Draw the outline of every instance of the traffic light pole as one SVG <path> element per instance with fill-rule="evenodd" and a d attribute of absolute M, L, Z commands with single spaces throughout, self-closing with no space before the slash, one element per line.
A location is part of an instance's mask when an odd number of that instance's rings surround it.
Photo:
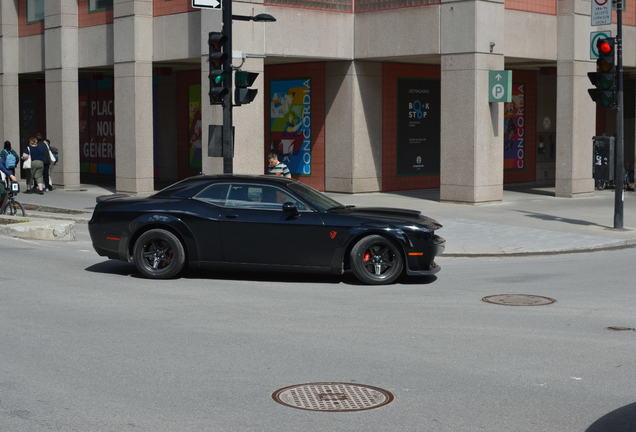
<path fill-rule="evenodd" d="M 232 65 L 232 0 L 223 0 L 222 5 L 223 31 L 227 38 L 224 44 L 223 50 L 227 55 L 224 61 L 223 69 L 229 73 L 229 76 L 224 77 L 226 80 L 228 91 L 223 100 L 223 122 L 222 129 L 223 151 L 223 174 L 233 174 L 233 168 L 234 140 L 232 129 L 233 119 L 232 111 L 233 107 L 233 88 Z"/>
<path fill-rule="evenodd" d="M 622 32 L 622 20 L 623 4 L 625 0 L 617 0 L 617 35 L 616 39 L 617 67 L 616 71 L 617 77 L 617 99 L 616 122 L 615 171 L 614 179 L 615 187 L 614 229 L 623 229 L 624 181 L 624 118 L 623 77 Z"/>

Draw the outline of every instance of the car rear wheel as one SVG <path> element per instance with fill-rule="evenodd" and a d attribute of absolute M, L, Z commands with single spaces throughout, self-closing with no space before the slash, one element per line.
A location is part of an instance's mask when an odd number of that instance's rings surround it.
<path fill-rule="evenodd" d="M 182 271 L 185 261 L 185 252 L 182 243 L 174 234 L 169 231 L 161 229 L 152 229 L 145 232 L 139 237 L 135 243 L 133 256 L 136 266 L 140 273 L 146 277 L 154 279 L 165 279 L 174 277 Z"/>
<path fill-rule="evenodd" d="M 391 241 L 384 237 L 379 235 L 370 235 L 359 240 L 352 249 L 350 254 L 352 270 L 357 279 L 366 284 L 388 284 L 392 283 L 402 274 L 404 266 L 404 261 L 400 252 L 396 246 Z"/>

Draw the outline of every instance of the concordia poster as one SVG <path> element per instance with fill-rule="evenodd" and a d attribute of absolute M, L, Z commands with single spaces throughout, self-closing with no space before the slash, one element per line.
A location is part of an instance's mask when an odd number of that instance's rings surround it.
<path fill-rule="evenodd" d="M 512 102 L 504 104 L 504 169 L 525 169 L 525 84 L 513 84 L 512 89 Z"/>
<path fill-rule="evenodd" d="M 438 80 L 407 78 L 398 79 L 397 92 L 398 101 L 397 116 L 397 175 L 402 176 L 425 175 L 439 175 L 440 171 L 440 85 Z"/>
<path fill-rule="evenodd" d="M 270 85 L 270 150 L 279 153 L 279 160 L 288 166 L 292 174 L 303 175 L 311 175 L 311 151 L 312 147 L 311 124 L 311 79 L 279 80 L 271 80 Z"/>

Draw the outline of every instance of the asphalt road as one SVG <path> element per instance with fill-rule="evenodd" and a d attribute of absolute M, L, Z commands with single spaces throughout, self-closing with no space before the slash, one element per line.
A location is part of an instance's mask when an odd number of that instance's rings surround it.
<path fill-rule="evenodd" d="M 35 242 L 2 238 L 0 256 L 4 269 L 0 277 L 0 432 L 80 431 L 385 431 L 592 432 L 591 425 L 606 414 L 636 402 L 636 331 L 607 331 L 608 326 L 636 327 L 636 249 L 544 257 L 467 259 L 443 258 L 437 279 L 410 279 L 392 286 L 369 287 L 356 284 L 352 278 L 267 274 L 196 272 L 178 280 L 154 281 L 137 278 L 133 266 L 97 257 L 84 233 L 77 242 Z M 395 394 L 394 402 L 374 410 L 340 413 L 301 411 L 274 403 L 271 393 L 288 385 L 324 381 L 353 382 L 381 387 Z M 556 304 L 531 307 L 496 306 L 480 301 L 483 296 L 507 293 L 535 294 L 556 298 Z M 636 403 L 608 419 L 627 426 L 610 432 L 635 431 L 636 422 Z"/>

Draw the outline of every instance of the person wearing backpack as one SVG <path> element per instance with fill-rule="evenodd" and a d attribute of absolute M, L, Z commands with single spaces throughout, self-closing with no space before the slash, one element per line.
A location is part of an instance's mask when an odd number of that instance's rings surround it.
<path fill-rule="evenodd" d="M 4 149 L 0 153 L 0 157 L 2 160 L 6 169 L 10 171 L 15 176 L 15 169 L 20 159 L 19 155 L 12 148 L 10 141 L 4 141 Z"/>
<path fill-rule="evenodd" d="M 13 173 L 9 169 L 5 167 L 4 159 L 0 158 L 0 200 L 0 208 L 2 208 L 5 204 L 6 199 L 8 194 L 5 185 L 5 180 L 7 176 L 12 182 L 17 182 L 17 179 Z"/>

